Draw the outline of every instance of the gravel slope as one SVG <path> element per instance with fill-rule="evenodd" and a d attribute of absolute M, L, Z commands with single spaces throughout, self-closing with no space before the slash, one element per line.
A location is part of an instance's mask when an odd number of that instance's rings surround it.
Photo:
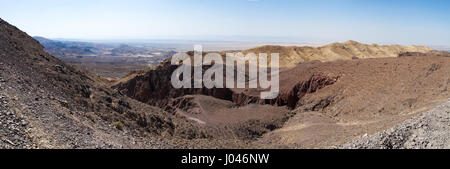
<path fill-rule="evenodd" d="M 361 149 L 450 149 L 450 98 L 447 102 L 402 123 L 392 128 L 369 136 L 365 135 L 358 139 L 340 146 L 339 148 Z"/>

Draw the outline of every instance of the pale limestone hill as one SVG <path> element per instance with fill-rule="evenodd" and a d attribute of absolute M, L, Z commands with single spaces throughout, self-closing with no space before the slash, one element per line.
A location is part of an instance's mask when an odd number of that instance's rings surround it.
<path fill-rule="evenodd" d="M 317 60 L 325 62 L 327 61 L 342 60 L 349 60 L 359 58 L 361 59 L 366 58 L 373 58 L 396 57 L 403 53 L 410 52 L 415 52 L 426 53 L 433 50 L 431 48 L 424 46 L 412 46 L 390 45 L 364 44 L 354 41 L 348 41 L 344 43 L 334 43 L 319 47 L 299 46 L 264 46 L 251 49 L 243 51 L 244 54 L 252 52 L 257 53 L 280 53 L 280 67 L 294 67 L 298 63 L 310 61 Z"/>

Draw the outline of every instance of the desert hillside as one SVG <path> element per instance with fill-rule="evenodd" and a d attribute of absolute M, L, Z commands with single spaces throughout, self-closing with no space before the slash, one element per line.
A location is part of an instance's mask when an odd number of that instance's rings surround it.
<path fill-rule="evenodd" d="M 288 104 L 293 110 L 295 115 L 286 122 L 282 128 L 267 134 L 261 139 L 264 144 L 272 142 L 276 145 L 291 145 L 295 147 L 326 147 L 332 145 L 338 145 L 350 140 L 354 137 L 372 133 L 389 128 L 394 125 L 421 113 L 447 101 L 450 96 L 449 88 L 450 84 L 450 57 L 430 56 L 412 56 L 408 57 L 367 59 L 343 61 L 303 63 L 292 69 L 287 70 L 280 75 L 281 93 L 279 97 L 271 103 L 279 104 Z M 252 91 L 247 91 L 240 95 L 251 95 Z M 405 134 L 404 139 L 408 138 Z"/>
<path fill-rule="evenodd" d="M 396 54 L 402 57 L 387 56 L 382 58 L 350 59 L 323 62 L 317 61 L 308 61 L 297 64 L 293 67 L 282 69 L 280 73 L 280 95 L 272 100 L 261 100 L 258 95 L 262 89 L 208 89 L 204 88 L 196 89 L 175 89 L 171 86 L 170 79 L 171 74 L 177 67 L 170 64 L 169 60 L 164 61 L 159 66 L 139 72 L 125 80 L 115 86 L 119 91 L 139 101 L 162 108 L 188 118 L 194 123 L 217 126 L 219 122 L 225 122 L 230 119 L 235 119 L 230 126 L 237 126 L 253 134 L 249 135 L 242 134 L 242 130 L 233 130 L 233 127 L 226 126 L 240 138 L 249 138 L 254 141 L 251 146 L 267 148 L 279 147 L 300 148 L 327 148 L 345 143 L 363 135 L 377 132 L 391 127 L 405 120 L 413 117 L 442 103 L 446 102 L 450 95 L 448 88 L 450 84 L 450 58 L 447 52 L 429 51 L 425 48 L 426 53 L 416 52 L 405 52 L 399 49 Z M 383 53 L 390 53 L 389 49 Z"/>
<path fill-rule="evenodd" d="M 159 108 L 150 106 L 129 98 L 116 91 L 105 86 L 104 80 L 96 75 L 66 64 L 46 52 L 39 42 L 13 26 L 0 19 L 0 140 L 0 148 L 182 148 L 200 146 L 206 147 L 210 145 L 200 144 L 208 141 L 198 142 L 184 138 L 199 138 L 203 127 L 189 122 L 187 119 L 175 116 Z M 214 147 L 219 144 L 209 146 Z"/>
<path fill-rule="evenodd" d="M 0 19 L 0 127 L 0 148 L 299 148 L 368 147 L 395 148 L 424 146 L 442 148 L 448 139 L 447 128 L 441 121 L 448 123 L 448 104 L 450 80 L 450 56 L 448 52 L 432 51 L 425 47 L 410 47 L 366 45 L 351 41 L 343 44 L 333 44 L 318 48 L 298 47 L 263 47 L 245 51 L 264 52 L 281 52 L 282 61 L 287 56 L 298 59 L 280 71 L 280 96 L 271 100 L 261 100 L 258 94 L 265 89 L 205 89 L 174 89 L 170 81 L 171 75 L 177 66 L 171 65 L 168 58 L 156 67 L 135 72 L 110 88 L 104 78 L 89 72 L 67 64 L 47 53 L 39 42 L 13 26 Z M 290 55 L 296 49 L 311 49 L 322 57 L 300 59 L 300 53 Z M 438 140 L 430 145 L 422 143 L 427 139 Z M 414 132 L 422 139 L 421 143 L 414 141 Z M 430 128 L 419 128 L 422 124 Z M 367 145 L 365 140 L 375 144 Z M 366 46 L 376 46 L 375 50 Z"/>
<path fill-rule="evenodd" d="M 361 59 L 366 58 L 373 58 L 396 57 L 403 53 L 408 52 L 415 52 L 426 53 L 432 50 L 431 48 L 423 46 L 412 46 L 390 45 L 364 44 L 354 41 L 348 41 L 344 43 L 335 43 L 319 47 L 297 46 L 264 46 L 251 49 L 243 51 L 243 53 L 247 53 L 251 52 L 258 53 L 280 53 L 280 67 L 294 67 L 298 63 L 316 60 L 321 61 L 348 60 L 359 58 Z"/>

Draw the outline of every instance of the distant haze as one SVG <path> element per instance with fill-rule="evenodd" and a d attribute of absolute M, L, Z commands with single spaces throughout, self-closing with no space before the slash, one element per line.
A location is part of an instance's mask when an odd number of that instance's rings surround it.
<path fill-rule="evenodd" d="M 200 40 L 178 39 L 106 39 L 100 40 L 78 39 L 72 39 L 56 38 L 52 40 L 62 41 L 85 42 L 99 43 L 108 44 L 127 44 L 137 46 L 148 46 L 160 48 L 171 48 L 177 51 L 185 51 L 192 50 L 194 45 L 202 44 L 203 50 L 210 51 L 235 50 L 243 50 L 265 45 L 295 46 L 320 46 L 326 44 L 324 43 L 305 42 L 282 40 L 260 40 L 256 39 L 242 40 L 237 40 L 233 39 L 229 40 Z"/>
<path fill-rule="evenodd" d="M 356 40 L 365 43 L 396 44 L 408 45 L 412 44 L 433 46 L 450 46 L 450 0 L 398 0 L 394 1 L 386 0 L 313 0 L 222 0 L 130 0 L 126 1 L 112 0 L 43 0 L 39 1 L 23 0 L 0 0 L 0 17 L 23 30 L 33 36 L 42 36 L 50 38 L 63 38 L 89 40 L 98 40 L 131 39 L 136 40 L 155 39 L 178 40 L 242 41 L 280 43 L 299 43 L 310 42 L 323 44 L 336 41 Z"/>

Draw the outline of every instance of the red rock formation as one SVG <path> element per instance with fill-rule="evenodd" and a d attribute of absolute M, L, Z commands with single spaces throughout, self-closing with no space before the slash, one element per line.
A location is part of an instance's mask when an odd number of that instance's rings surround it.
<path fill-rule="evenodd" d="M 228 100 L 232 100 L 232 90 L 224 88 L 220 89 L 215 88 L 211 89 L 203 88 L 198 89 L 194 88 L 180 89 L 176 89 L 172 86 L 171 82 L 171 78 L 172 72 L 178 67 L 171 65 L 167 60 L 164 62 L 155 69 L 151 70 L 142 75 L 139 75 L 132 79 L 124 83 L 121 83 L 115 86 L 113 86 L 123 93 L 133 98 L 142 102 L 161 107 L 165 107 L 167 104 L 170 98 L 175 98 L 186 95 L 191 95 L 200 94 L 212 96 L 221 99 Z"/>
<path fill-rule="evenodd" d="M 156 68 L 149 71 L 142 75 L 139 75 L 132 79 L 124 83 L 120 83 L 114 87 L 120 91 L 133 98 L 142 102 L 161 107 L 166 107 L 170 99 L 182 96 L 199 94 L 211 96 L 217 98 L 231 101 L 239 105 L 256 104 L 267 104 L 281 106 L 287 106 L 290 108 L 295 108 L 299 99 L 303 97 L 305 94 L 312 93 L 326 86 L 334 84 L 338 78 L 333 77 L 329 77 L 319 73 L 312 74 L 308 77 L 293 83 L 287 83 L 293 85 L 291 86 L 283 87 L 282 91 L 280 91 L 280 95 L 275 99 L 267 100 L 260 99 L 259 94 L 263 89 L 241 89 L 215 88 L 211 89 L 203 88 L 197 89 L 193 88 L 185 89 L 176 89 L 171 86 L 171 73 L 178 67 L 169 64 L 171 63 L 167 60 Z M 284 76 L 283 72 L 280 76 Z"/>

